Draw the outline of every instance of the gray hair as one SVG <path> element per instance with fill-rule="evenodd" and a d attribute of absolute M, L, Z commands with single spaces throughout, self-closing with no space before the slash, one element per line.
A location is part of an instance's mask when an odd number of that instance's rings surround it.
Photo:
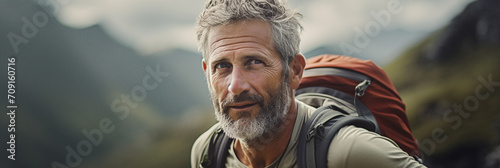
<path fill-rule="evenodd" d="M 281 1 L 277 0 L 208 0 L 203 11 L 200 15 L 197 22 L 197 28 L 198 50 L 202 53 L 204 58 L 207 59 L 209 53 L 208 44 L 208 35 L 210 28 L 221 25 L 228 25 L 243 20 L 253 20 L 251 19 L 266 21 L 271 24 L 271 30 L 274 48 L 280 55 L 284 64 L 287 67 L 293 59 L 299 52 L 300 39 L 299 35 L 302 28 L 298 20 L 303 15 L 293 10 L 287 9 Z"/>

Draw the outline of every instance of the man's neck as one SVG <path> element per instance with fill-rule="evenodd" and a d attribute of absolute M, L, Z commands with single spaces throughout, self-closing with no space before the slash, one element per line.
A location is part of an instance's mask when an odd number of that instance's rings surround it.
<path fill-rule="evenodd" d="M 280 156 L 285 150 L 291 138 L 297 114 L 297 106 L 294 100 L 292 99 L 291 107 L 284 122 L 282 128 L 278 130 L 272 135 L 272 139 L 269 142 L 269 138 L 264 137 L 255 142 L 244 142 L 237 139 L 235 143 L 234 148 L 236 154 L 238 158 L 241 162 L 249 167 L 263 167 L 267 166 L 271 164 L 280 157 Z M 268 139 L 268 143 L 262 142 Z"/>

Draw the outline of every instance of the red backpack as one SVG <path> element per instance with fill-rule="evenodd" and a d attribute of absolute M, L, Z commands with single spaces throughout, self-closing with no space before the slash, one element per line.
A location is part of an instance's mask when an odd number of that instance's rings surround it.
<path fill-rule="evenodd" d="M 397 145 L 411 156 L 418 158 L 418 146 L 411 132 L 410 126 L 405 111 L 405 106 L 392 83 L 384 71 L 371 61 L 346 56 L 336 55 L 320 55 L 306 60 L 306 65 L 302 81 L 295 94 L 297 99 L 302 101 L 314 107 L 318 108 L 308 120 L 302 129 L 299 138 L 298 155 L 305 155 L 297 157 L 299 167 L 326 167 L 321 165 L 326 164 L 327 149 L 332 139 L 341 127 L 348 125 L 353 125 L 367 129 L 378 133 L 391 139 L 397 143 Z M 324 136 L 313 141 L 312 139 L 316 136 Z"/>

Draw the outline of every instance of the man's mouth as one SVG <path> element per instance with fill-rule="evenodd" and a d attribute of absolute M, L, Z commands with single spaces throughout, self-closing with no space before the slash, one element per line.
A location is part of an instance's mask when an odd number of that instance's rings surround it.
<path fill-rule="evenodd" d="M 248 102 L 244 103 L 238 103 L 231 105 L 227 106 L 230 108 L 235 109 L 243 109 L 251 107 L 255 105 L 257 105 L 257 103 L 251 103 Z"/>

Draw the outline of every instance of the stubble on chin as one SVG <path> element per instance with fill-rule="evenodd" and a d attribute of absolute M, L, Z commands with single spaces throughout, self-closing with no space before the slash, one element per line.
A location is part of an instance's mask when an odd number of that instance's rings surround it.
<path fill-rule="evenodd" d="M 290 103 L 290 93 L 286 84 L 282 84 L 278 90 L 271 93 L 270 101 L 264 104 L 264 101 L 260 95 L 245 95 L 246 98 L 233 98 L 228 102 L 233 102 L 243 100 L 257 101 L 260 108 L 260 110 L 254 117 L 251 112 L 239 112 L 236 116 L 236 120 L 233 120 L 228 113 L 227 107 L 226 105 L 228 101 L 222 101 L 223 106 L 220 106 L 217 100 L 213 99 L 212 98 L 216 112 L 216 117 L 223 129 L 229 137 L 238 139 L 244 142 L 245 146 L 263 147 L 273 139 L 276 133 L 280 132 L 282 129 L 287 116 Z"/>

